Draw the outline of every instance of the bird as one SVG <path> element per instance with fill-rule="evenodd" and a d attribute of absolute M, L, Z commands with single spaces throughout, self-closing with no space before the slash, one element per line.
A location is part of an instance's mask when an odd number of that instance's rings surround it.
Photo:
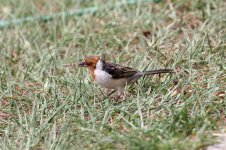
<path fill-rule="evenodd" d="M 117 95 L 115 99 L 117 100 L 123 97 L 124 96 L 124 92 L 125 86 L 131 84 L 135 82 L 142 77 L 145 76 L 156 74 L 167 73 L 173 73 L 173 69 L 161 69 L 146 71 L 143 72 L 136 69 L 118 64 L 113 63 L 105 61 L 105 59 L 102 59 L 100 56 L 96 55 L 92 55 L 94 56 L 89 56 L 85 57 L 84 61 L 83 61 L 78 64 L 81 68 L 82 67 L 88 68 L 92 78 L 97 84 L 109 90 L 113 89 L 117 91 Z"/>

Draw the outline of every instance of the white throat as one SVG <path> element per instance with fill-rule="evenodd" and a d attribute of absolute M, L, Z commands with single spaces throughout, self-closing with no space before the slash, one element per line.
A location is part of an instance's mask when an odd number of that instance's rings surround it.
<path fill-rule="evenodd" d="M 99 59 L 96 65 L 96 69 L 97 69 L 100 70 L 98 69 L 102 70 L 103 68 L 103 62 L 100 60 Z"/>

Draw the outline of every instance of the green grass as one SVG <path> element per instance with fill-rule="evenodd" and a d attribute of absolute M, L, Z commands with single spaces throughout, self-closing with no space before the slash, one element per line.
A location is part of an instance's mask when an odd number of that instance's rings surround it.
<path fill-rule="evenodd" d="M 214 132 L 225 132 L 226 103 L 225 99 L 226 67 L 225 55 L 226 43 L 226 3 L 222 0 L 196 1 L 184 0 L 177 1 L 154 3 L 139 3 L 106 9 L 82 16 L 73 16 L 66 18 L 59 17 L 47 22 L 40 22 L 26 23 L 22 25 L 0 29 L 0 111 L 0 143 L 1 149 L 163 149 L 202 149 L 215 142 L 217 138 L 212 136 Z M 104 99 L 104 89 L 94 84 L 88 75 L 88 71 L 75 65 L 71 67 L 63 67 L 67 64 L 80 62 L 86 55 L 101 55 L 106 54 L 106 60 L 143 70 L 149 70 L 157 68 L 172 68 L 177 72 L 172 75 L 164 75 L 141 79 L 134 87 L 128 87 L 126 100 L 118 104 L 111 98 Z M 39 0 L 34 2 L 27 0 L 10 0 L 6 1 L 0 0 L 0 16 L 4 19 L 20 18 L 28 16 L 35 16 L 63 11 L 67 9 L 81 8 L 92 6 L 102 5 L 104 0 L 99 0 L 94 2 L 84 1 L 63 1 Z M 114 3 L 114 1 L 105 1 L 105 3 Z"/>

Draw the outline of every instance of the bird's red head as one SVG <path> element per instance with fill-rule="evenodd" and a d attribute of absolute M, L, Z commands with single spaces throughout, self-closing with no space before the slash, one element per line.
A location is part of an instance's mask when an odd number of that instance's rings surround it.
<path fill-rule="evenodd" d="M 91 74 L 92 78 L 95 79 L 94 71 L 96 67 L 97 62 L 101 59 L 100 58 L 99 56 L 89 56 L 85 58 L 83 62 L 79 63 L 80 68 L 81 67 L 85 67 L 89 69 Z"/>
<path fill-rule="evenodd" d="M 91 68 L 95 68 L 95 67 L 97 63 L 100 59 L 100 57 L 98 56 L 89 56 L 85 58 L 83 62 L 79 63 L 80 68 L 81 67 L 85 67 L 90 69 Z"/>

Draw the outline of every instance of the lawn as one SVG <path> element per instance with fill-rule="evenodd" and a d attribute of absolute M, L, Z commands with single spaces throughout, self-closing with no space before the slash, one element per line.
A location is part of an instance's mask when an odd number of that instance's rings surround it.
<path fill-rule="evenodd" d="M 225 96 L 226 88 L 226 1 L 220 0 L 177 0 L 133 1 L 127 2 L 108 0 L 85 1 L 61 0 L 38 0 L 34 1 L 26 0 L 0 0 L 0 20 L 12 20 L 18 18 L 33 17 L 33 21 L 26 21 L 16 25 L 12 23 L 0 25 L 0 136 L 0 149 L 151 149 L 179 149 L 183 150 L 204 149 L 208 146 L 218 142 L 216 134 L 223 134 L 226 129 L 226 100 Z M 106 90 L 94 83 L 87 70 L 76 65 L 85 57 L 90 55 L 106 55 L 106 60 L 135 68 L 142 71 L 160 68 L 171 68 L 176 72 L 171 75 L 157 75 L 140 79 L 135 85 L 126 88 L 126 99 L 117 104 L 112 97 L 105 98 Z M 89 8 L 95 8 L 95 11 L 84 11 L 78 14 L 54 15 L 60 12 Z M 39 16 L 53 15 L 52 19 L 38 19 Z"/>

